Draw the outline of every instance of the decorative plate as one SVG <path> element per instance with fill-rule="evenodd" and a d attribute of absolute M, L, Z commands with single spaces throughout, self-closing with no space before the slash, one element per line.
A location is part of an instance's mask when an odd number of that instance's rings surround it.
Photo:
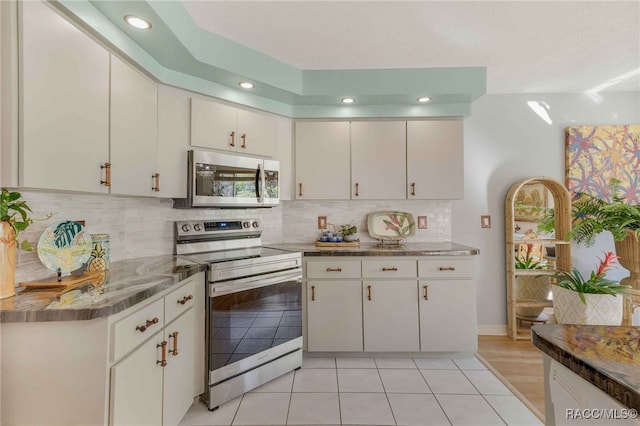
<path fill-rule="evenodd" d="M 368 214 L 367 218 L 369 235 L 373 238 L 383 240 L 403 240 L 415 234 L 415 221 L 414 217 L 411 213 L 398 211 L 380 211 Z"/>
<path fill-rule="evenodd" d="M 37 252 L 40 259 L 44 266 L 53 271 L 70 272 L 79 269 L 90 258 L 92 249 L 92 240 L 90 235 L 86 233 L 84 227 L 77 222 L 70 221 L 66 221 L 51 225 L 45 229 L 40 238 L 37 245 Z"/>

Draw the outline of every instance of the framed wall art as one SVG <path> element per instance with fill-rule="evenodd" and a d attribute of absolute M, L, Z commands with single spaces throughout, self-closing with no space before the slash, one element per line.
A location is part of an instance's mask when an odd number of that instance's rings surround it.
<path fill-rule="evenodd" d="M 548 206 L 548 191 L 542 183 L 531 183 L 524 186 L 517 192 L 514 202 L 514 218 L 516 221 L 537 222 L 543 217 Z"/>

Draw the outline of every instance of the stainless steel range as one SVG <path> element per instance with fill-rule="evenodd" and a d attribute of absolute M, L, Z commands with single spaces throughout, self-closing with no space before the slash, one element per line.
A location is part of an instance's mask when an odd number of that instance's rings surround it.
<path fill-rule="evenodd" d="M 206 310 L 206 339 L 208 372 L 205 381 L 207 388 L 203 396 L 210 410 L 237 396 L 292 370 L 299 368 L 302 363 L 302 262 L 300 253 L 261 247 L 262 223 L 257 219 L 237 220 L 185 221 L 176 223 L 176 254 L 185 259 L 208 264 Z"/>

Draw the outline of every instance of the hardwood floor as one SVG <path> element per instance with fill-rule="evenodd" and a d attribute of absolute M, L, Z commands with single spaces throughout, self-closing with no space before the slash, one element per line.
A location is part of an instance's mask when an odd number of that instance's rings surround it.
<path fill-rule="evenodd" d="M 539 418 L 544 422 L 544 386 L 542 352 L 535 347 L 530 341 L 526 340 L 515 341 L 506 336 L 479 336 L 479 345 L 478 354 L 486 361 L 487 367 L 497 375 L 503 377 L 508 383 L 507 385 L 513 393 L 526 399 L 525 403 L 534 413 Z"/>

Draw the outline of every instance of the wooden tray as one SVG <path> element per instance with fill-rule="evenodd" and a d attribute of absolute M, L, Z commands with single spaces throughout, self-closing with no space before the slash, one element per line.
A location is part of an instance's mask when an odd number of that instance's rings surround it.
<path fill-rule="evenodd" d="M 360 243 L 358 239 L 357 241 L 349 242 L 326 242 L 316 241 L 315 243 L 316 247 L 360 247 Z"/>
<path fill-rule="evenodd" d="M 92 271 L 90 272 L 84 272 L 82 276 L 71 276 L 63 277 L 61 281 L 57 281 L 57 277 L 52 277 L 42 280 L 30 282 L 23 282 L 19 283 L 19 287 L 20 286 L 31 288 L 46 288 L 65 287 L 78 284 L 87 281 L 98 278 L 102 272 L 98 271 Z"/>

